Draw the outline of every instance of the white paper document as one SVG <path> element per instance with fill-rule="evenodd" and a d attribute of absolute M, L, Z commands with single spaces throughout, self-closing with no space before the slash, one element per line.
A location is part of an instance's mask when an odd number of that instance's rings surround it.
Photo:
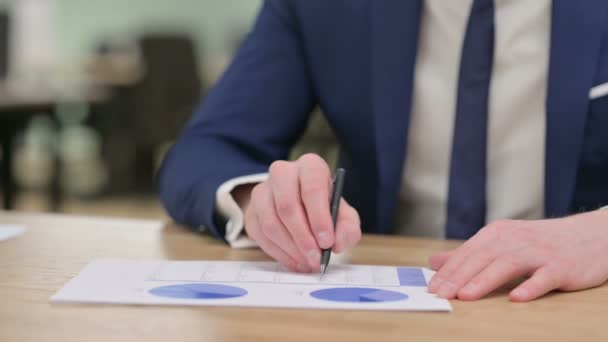
<path fill-rule="evenodd" d="M 169 305 L 267 307 L 323 309 L 452 311 L 449 302 L 427 292 L 427 284 L 433 274 L 432 270 L 416 267 L 374 266 L 360 265 L 330 264 L 325 276 L 321 279 L 318 274 L 298 274 L 290 272 L 273 262 L 203 261 L 146 261 L 124 260 L 98 260 L 92 262 L 51 298 L 51 302 Z"/>
<path fill-rule="evenodd" d="M 1 224 L 0 227 L 0 241 L 2 241 L 10 239 L 18 236 L 24 233 L 26 229 L 24 226 L 18 225 L 9 225 Z"/>

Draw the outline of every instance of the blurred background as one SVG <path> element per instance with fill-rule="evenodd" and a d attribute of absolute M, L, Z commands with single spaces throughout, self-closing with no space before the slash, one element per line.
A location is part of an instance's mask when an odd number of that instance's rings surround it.
<path fill-rule="evenodd" d="M 166 218 L 155 192 L 154 174 L 165 153 L 194 109 L 225 68 L 235 50 L 252 25 L 260 5 L 261 0 L 128 0 L 0 0 L 0 187 L 3 208 L 24 211 L 43 211 L 150 218 Z M 307 133 L 291 154 L 295 157 L 307 151 L 320 153 L 332 161 L 337 153 L 331 132 L 318 110 L 312 117 Z"/>

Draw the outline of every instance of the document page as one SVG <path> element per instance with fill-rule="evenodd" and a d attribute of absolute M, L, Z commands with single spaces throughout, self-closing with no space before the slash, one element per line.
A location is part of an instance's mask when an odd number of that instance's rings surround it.
<path fill-rule="evenodd" d="M 362 265 L 330 264 L 324 277 L 318 274 L 299 274 L 290 272 L 274 262 L 204 261 L 174 261 L 98 260 L 92 262 L 51 298 L 51 302 L 171 305 L 268 307 L 311 309 L 387 310 L 452 311 L 449 302 L 427 292 L 427 284 L 434 273 L 429 269 L 416 267 L 376 266 Z"/>
<path fill-rule="evenodd" d="M 8 240 L 12 238 L 16 237 L 22 234 L 26 231 L 25 227 L 21 225 L 12 225 L 0 224 L 0 241 Z"/>

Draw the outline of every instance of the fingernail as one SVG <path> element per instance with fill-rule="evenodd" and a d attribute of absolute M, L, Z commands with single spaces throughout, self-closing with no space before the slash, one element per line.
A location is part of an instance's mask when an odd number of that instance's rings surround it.
<path fill-rule="evenodd" d="M 429 283 L 428 288 L 429 292 L 433 292 L 432 293 L 436 292 L 438 288 L 441 284 L 443 281 L 444 280 L 436 275 L 435 274 Z"/>
<path fill-rule="evenodd" d="M 511 294 L 512 296 L 517 298 L 518 299 L 524 299 L 528 297 L 528 292 L 526 289 L 522 288 L 517 288 L 513 290 Z"/>
<path fill-rule="evenodd" d="M 320 247 L 324 248 L 328 248 L 332 245 L 331 244 L 329 237 L 329 234 L 326 232 L 320 232 L 317 237 Z"/>
<path fill-rule="evenodd" d="M 319 251 L 317 250 L 312 250 L 308 252 L 308 256 L 309 264 L 312 268 L 313 267 L 320 264 L 320 258 L 321 256 Z"/>
<path fill-rule="evenodd" d="M 437 293 L 440 297 L 448 299 L 452 297 L 453 297 L 454 294 L 456 290 L 456 285 L 451 282 L 447 281 L 443 281 L 445 282 L 442 282 L 440 287 Z"/>

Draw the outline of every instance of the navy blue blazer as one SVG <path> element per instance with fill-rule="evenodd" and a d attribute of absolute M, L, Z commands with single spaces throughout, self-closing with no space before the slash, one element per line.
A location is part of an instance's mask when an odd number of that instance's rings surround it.
<path fill-rule="evenodd" d="M 160 196 L 164 205 L 175 221 L 195 227 L 204 226 L 217 237 L 223 238 L 224 228 L 214 213 L 216 191 L 221 183 L 234 177 L 266 171 L 272 161 L 286 158 L 288 151 L 303 131 L 311 110 L 317 105 L 321 107 L 341 143 L 341 164 L 350 171 L 344 195 L 361 214 L 363 232 L 388 233 L 394 212 L 404 164 L 421 7 L 421 0 L 269 0 L 264 3 L 254 27 L 238 51 L 232 63 L 196 112 L 165 160 L 159 175 Z M 545 213 L 549 218 L 608 205 L 608 95 L 590 99 L 590 89 L 608 82 L 608 0 L 553 0 L 548 84 L 545 177 Z"/>

